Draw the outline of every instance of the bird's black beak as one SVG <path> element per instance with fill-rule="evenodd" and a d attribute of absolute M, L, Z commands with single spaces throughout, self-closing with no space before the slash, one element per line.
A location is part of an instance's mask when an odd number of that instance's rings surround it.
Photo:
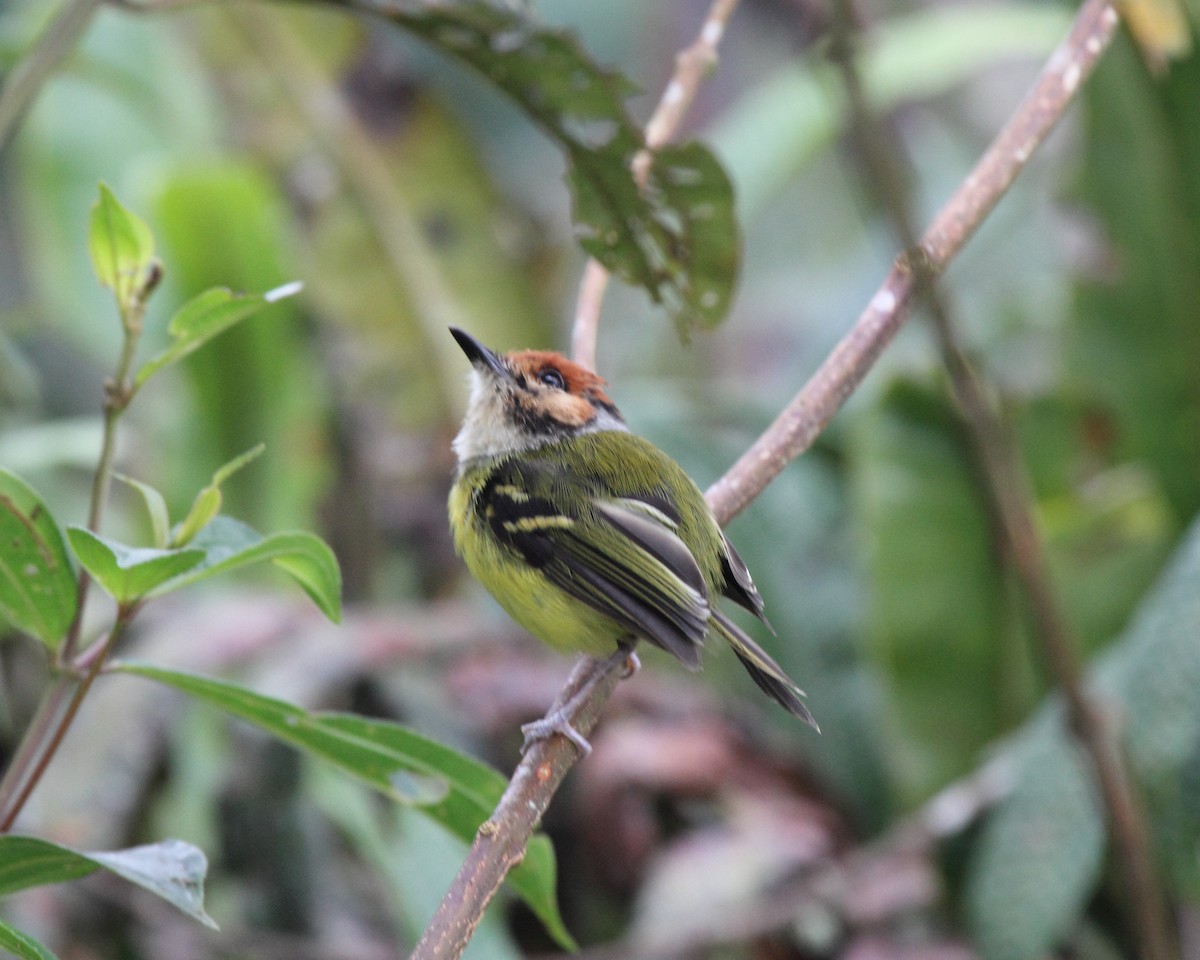
<path fill-rule="evenodd" d="M 497 376 L 504 380 L 512 380 L 512 374 L 499 355 L 486 347 L 470 335 L 458 328 L 450 327 L 449 331 L 472 364 L 485 366 Z"/>

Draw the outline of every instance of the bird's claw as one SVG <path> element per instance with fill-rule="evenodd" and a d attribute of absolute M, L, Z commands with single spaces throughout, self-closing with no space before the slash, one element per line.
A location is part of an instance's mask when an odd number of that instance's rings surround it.
<path fill-rule="evenodd" d="M 557 734 L 566 738 L 578 748 L 582 756 L 591 754 L 592 748 L 588 740 L 572 726 L 566 712 L 561 710 L 552 712 L 542 719 L 525 724 L 521 728 L 525 740 L 521 749 L 522 756 L 538 741 L 545 740 Z"/>

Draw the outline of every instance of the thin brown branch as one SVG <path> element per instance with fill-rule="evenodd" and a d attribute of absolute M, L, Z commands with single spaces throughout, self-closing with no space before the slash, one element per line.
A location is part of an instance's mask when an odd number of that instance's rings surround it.
<path fill-rule="evenodd" d="M 645 129 L 645 146 L 634 158 L 632 168 L 638 187 L 645 187 L 655 151 L 665 145 L 675 134 L 692 103 L 701 82 L 717 63 L 717 48 L 739 0 L 714 0 L 695 41 L 677 55 L 675 71 Z M 600 313 L 609 278 L 608 271 L 596 260 L 590 258 L 585 267 L 577 303 L 572 336 L 572 355 L 577 362 L 594 369 Z"/>
<path fill-rule="evenodd" d="M 1035 84 L 968 177 L 928 227 L 920 243 L 922 275 L 932 278 L 940 274 L 957 254 L 1005 192 L 1062 115 L 1112 39 L 1119 19 L 1109 0 L 1085 0 L 1068 35 L 1051 56 Z M 708 492 L 709 502 L 724 523 L 744 509 L 790 461 L 807 449 L 860 382 L 907 317 L 918 286 L 918 271 L 913 271 L 913 258 L 902 254 L 854 326 L 772 424 Z"/>
<path fill-rule="evenodd" d="M 558 736 L 535 742 L 522 759 L 492 816 L 481 826 L 463 864 L 409 960 L 449 960 L 461 955 L 490 901 L 511 868 L 521 861 L 526 847 L 561 782 L 578 757 L 577 748 L 565 738 Z M 567 703 L 575 693 L 590 683 L 595 683 L 591 697 L 584 701 L 569 722 L 585 738 L 590 733 L 620 676 L 629 655 L 620 650 L 607 660 L 580 659 L 551 710 Z"/>
<path fill-rule="evenodd" d="M 914 277 L 932 320 L 938 345 L 949 374 L 952 394 L 962 417 L 990 504 L 1005 542 L 1007 558 L 1024 593 L 1034 622 L 1034 637 L 1067 704 L 1070 724 L 1090 760 L 1108 819 L 1109 831 L 1122 863 L 1131 921 L 1143 960 L 1169 960 L 1174 955 L 1162 888 L 1155 870 L 1144 812 L 1128 775 L 1124 759 L 1084 681 L 1078 640 L 1052 584 L 1045 550 L 1034 519 L 1033 500 L 1024 463 L 1017 444 L 960 344 L 957 327 L 942 291 L 914 264 Z M 910 197 L 900 164 L 902 147 L 873 115 L 865 97 L 854 54 L 854 25 L 849 0 L 834 0 L 834 52 L 843 77 L 852 124 L 859 142 L 864 184 L 875 189 L 904 249 L 914 249 L 917 244 Z"/>
<path fill-rule="evenodd" d="M 1033 87 L 973 171 L 927 229 L 922 244 L 929 276 L 939 273 L 962 248 L 1060 118 L 1114 35 L 1118 18 L 1108 0 L 1086 0 L 1065 40 L 1059 45 Z M 904 256 L 895 265 L 861 317 L 773 424 L 707 493 L 708 502 L 722 524 L 748 505 L 790 461 L 805 450 L 855 389 L 908 314 L 918 281 Z M 578 752 L 560 736 L 535 745 L 520 762 L 504 798 L 477 836 L 474 846 L 417 948 L 412 960 L 449 960 L 459 956 L 484 909 L 531 834 Z M 558 702 L 565 702 L 574 690 L 602 676 L 591 696 L 583 702 L 572 722 L 586 737 L 616 683 L 619 661 L 582 660 L 573 672 Z"/>

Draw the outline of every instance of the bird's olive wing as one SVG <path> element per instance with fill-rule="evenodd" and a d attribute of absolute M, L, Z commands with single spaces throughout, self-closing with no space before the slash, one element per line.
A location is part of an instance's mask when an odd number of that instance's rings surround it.
<path fill-rule="evenodd" d="M 513 550 L 557 587 L 616 622 L 633 636 L 642 637 L 672 653 L 691 668 L 699 667 L 699 648 L 707 629 L 709 614 L 706 583 L 693 555 L 677 534 L 673 520 L 651 502 L 632 498 L 611 498 L 598 491 L 575 489 L 564 495 L 565 481 L 552 464 L 511 462 L 499 468 L 482 492 L 482 510 L 498 540 Z"/>

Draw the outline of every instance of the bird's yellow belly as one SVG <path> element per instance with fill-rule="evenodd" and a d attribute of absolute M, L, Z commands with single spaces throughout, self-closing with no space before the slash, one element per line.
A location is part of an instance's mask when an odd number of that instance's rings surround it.
<path fill-rule="evenodd" d="M 519 559 L 472 523 L 453 523 L 453 519 L 466 513 L 456 513 L 452 502 L 451 514 L 457 548 L 468 568 L 516 622 L 544 643 L 561 652 L 577 652 L 599 657 L 606 656 L 614 651 L 619 640 L 628 635 L 628 631 L 611 619 L 561 590 L 536 569 Z"/>

